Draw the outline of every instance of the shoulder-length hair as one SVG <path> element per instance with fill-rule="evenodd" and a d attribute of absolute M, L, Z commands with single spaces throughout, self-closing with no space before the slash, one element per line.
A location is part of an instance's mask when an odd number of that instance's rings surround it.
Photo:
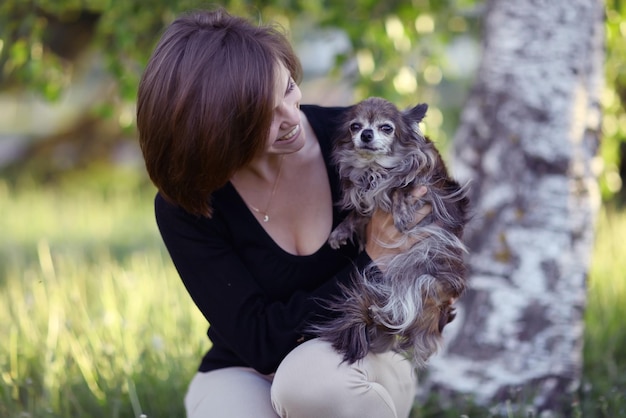
<path fill-rule="evenodd" d="M 179 16 L 164 32 L 147 64 L 139 85 L 137 103 L 137 122 L 140 144 L 149 176 L 165 199 L 196 215 L 212 217 L 210 195 L 227 183 L 237 169 L 245 165 L 264 148 L 268 137 L 275 104 L 277 65 L 283 63 L 296 81 L 301 81 L 301 65 L 285 35 L 271 25 L 255 25 L 240 17 L 232 16 L 222 9 L 210 11 L 196 11 Z"/>

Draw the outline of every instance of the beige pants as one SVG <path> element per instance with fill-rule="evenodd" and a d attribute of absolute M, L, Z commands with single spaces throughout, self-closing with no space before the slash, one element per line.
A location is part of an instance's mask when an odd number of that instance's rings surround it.
<path fill-rule="evenodd" d="M 300 345 L 286 357 L 274 375 L 262 375 L 250 368 L 232 367 L 205 373 L 197 373 L 190 385 L 185 401 L 188 418 L 369 418 L 405 418 L 409 416 L 415 394 L 416 380 L 412 365 L 400 355 L 394 353 L 370 354 L 363 359 L 351 365 L 341 362 L 341 357 L 328 343 L 315 339 Z"/>

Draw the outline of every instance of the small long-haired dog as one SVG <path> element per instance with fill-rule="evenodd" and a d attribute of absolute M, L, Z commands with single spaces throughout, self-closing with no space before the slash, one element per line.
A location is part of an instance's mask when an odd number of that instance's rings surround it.
<path fill-rule="evenodd" d="M 418 125 L 425 115 L 428 105 L 422 104 L 401 112 L 389 101 L 379 98 L 369 98 L 353 107 L 346 121 L 344 137 L 338 140 L 334 154 L 343 187 L 342 207 L 350 211 L 347 217 L 330 235 L 329 242 L 334 249 L 353 239 L 364 249 L 366 227 L 375 210 L 380 209 L 392 215 L 396 227 L 402 234 L 402 240 L 395 245 L 403 251 L 385 260 L 378 260 L 355 279 L 353 286 L 344 290 L 345 297 L 331 304 L 338 313 L 337 318 L 315 327 L 314 331 L 344 355 L 344 360 L 352 363 L 362 358 L 370 351 L 378 353 L 390 350 L 405 352 L 411 356 L 416 366 L 422 366 L 438 348 L 443 327 L 455 317 L 451 303 L 465 291 L 466 269 L 463 258 L 466 250 L 461 238 L 468 216 L 468 201 L 465 188 L 451 178 L 439 153 L 432 142 L 421 133 Z M 416 212 L 426 205 L 432 206 L 432 211 L 416 225 Z M 416 198 L 415 189 L 426 185 L 427 194 Z"/>

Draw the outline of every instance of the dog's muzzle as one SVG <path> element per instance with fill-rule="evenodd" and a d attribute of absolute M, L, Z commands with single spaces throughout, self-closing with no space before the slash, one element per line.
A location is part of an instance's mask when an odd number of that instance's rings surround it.
<path fill-rule="evenodd" d="M 362 131 L 361 136 L 361 141 L 364 143 L 369 143 L 374 139 L 374 135 L 372 129 L 366 129 Z"/>

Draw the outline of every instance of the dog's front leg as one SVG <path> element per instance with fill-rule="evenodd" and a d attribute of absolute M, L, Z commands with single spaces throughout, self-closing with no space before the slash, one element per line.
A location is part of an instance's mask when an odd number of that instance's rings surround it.
<path fill-rule="evenodd" d="M 329 237 L 328 241 L 331 248 L 336 249 L 343 245 L 347 244 L 349 240 L 358 244 L 361 252 L 365 247 L 365 229 L 369 218 L 360 215 L 355 211 L 351 211 L 348 215 L 332 232 Z"/>
<path fill-rule="evenodd" d="M 424 198 L 417 197 L 412 194 L 408 188 L 396 189 L 392 195 L 392 213 L 395 227 L 401 232 L 406 232 L 416 224 L 416 212 L 420 210 L 425 204 Z"/>

